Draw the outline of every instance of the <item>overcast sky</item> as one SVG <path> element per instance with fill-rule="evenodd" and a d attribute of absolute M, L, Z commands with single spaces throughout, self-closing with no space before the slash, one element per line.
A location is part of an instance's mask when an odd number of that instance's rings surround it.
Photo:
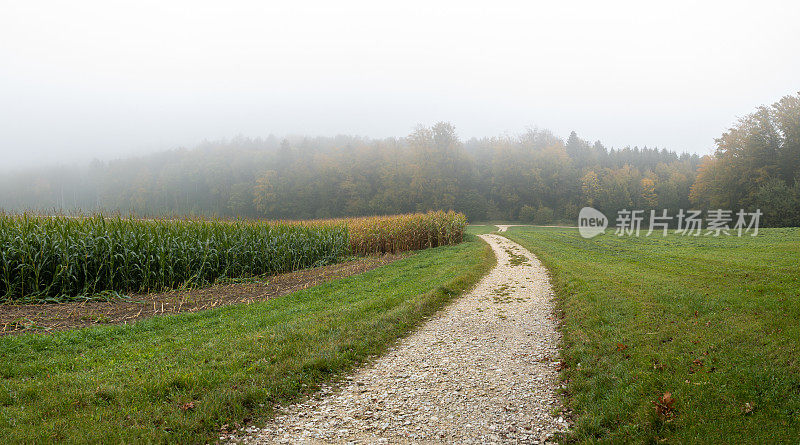
<path fill-rule="evenodd" d="M 204 139 L 293 134 L 318 135 L 355 134 L 376 137 L 407 135 L 417 125 L 450 120 L 463 138 L 521 133 L 528 126 L 547 128 L 565 138 L 572 129 L 585 139 L 603 141 L 607 146 L 644 145 L 709 154 L 715 138 L 742 115 L 800 89 L 800 1 L 709 2 L 589 2 L 345 1 L 79 1 L 0 0 L 0 170 L 39 163 L 82 162 L 195 144 Z"/>

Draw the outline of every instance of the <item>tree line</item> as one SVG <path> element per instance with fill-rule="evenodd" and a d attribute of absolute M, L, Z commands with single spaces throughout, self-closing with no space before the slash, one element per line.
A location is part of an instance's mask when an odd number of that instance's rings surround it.
<path fill-rule="evenodd" d="M 800 93 L 783 98 L 770 106 L 761 106 L 754 112 L 740 119 L 735 125 L 716 140 L 716 150 L 713 156 L 704 157 L 699 167 L 696 180 L 690 191 L 690 198 L 696 205 L 706 208 L 761 208 L 765 213 L 766 223 L 776 226 L 800 226 Z"/>
<path fill-rule="evenodd" d="M 6 211 L 116 211 L 144 216 L 189 215 L 283 219 L 299 219 L 403 213 L 441 209 L 463 211 L 471 221 L 518 221 L 544 224 L 575 221 L 581 207 L 590 205 L 613 217 L 620 209 L 667 209 L 672 214 L 686 208 L 762 209 L 766 225 L 800 225 L 800 94 L 786 97 L 743 118 L 717 140 L 715 154 L 705 157 L 656 148 L 606 148 L 602 143 L 583 140 L 573 131 L 565 141 L 546 130 L 530 129 L 521 135 L 460 140 L 451 124 L 445 122 L 418 128 L 405 138 L 370 139 L 350 136 L 323 137 L 243 138 L 205 143 L 194 149 L 177 149 L 144 156 L 106 162 L 96 161 L 80 169 L 55 168 L 33 170 L 7 175 L 0 180 L 0 208 Z"/>

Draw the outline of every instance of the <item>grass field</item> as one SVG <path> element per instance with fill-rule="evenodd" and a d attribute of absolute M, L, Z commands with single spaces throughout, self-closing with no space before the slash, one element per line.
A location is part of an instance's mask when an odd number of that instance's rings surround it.
<path fill-rule="evenodd" d="M 506 236 L 533 251 L 549 268 L 563 316 L 564 355 L 569 405 L 575 416 L 574 431 L 568 440 L 654 443 L 662 440 L 671 443 L 798 443 L 800 428 L 800 228 L 762 230 L 757 237 L 684 237 L 678 236 L 639 238 L 604 235 L 586 241 L 574 229 L 510 229 Z"/>
<path fill-rule="evenodd" d="M 470 224 L 466 228 L 465 232 L 471 234 L 475 235 L 484 234 L 492 232 L 497 231 L 497 227 L 493 225 L 475 225 Z"/>
<path fill-rule="evenodd" d="M 256 422 L 270 415 L 276 404 L 294 400 L 377 353 L 474 283 L 495 263 L 490 247 L 472 235 L 459 245 L 429 249 L 371 271 L 263 302 L 180 315 L 151 318 L 131 325 L 98 327 L 45 335 L 24 335 L 0 338 L 0 435 L 4 442 L 89 442 L 112 443 L 151 442 L 201 443 L 214 440 L 223 425 L 233 426 L 238 422 Z"/>

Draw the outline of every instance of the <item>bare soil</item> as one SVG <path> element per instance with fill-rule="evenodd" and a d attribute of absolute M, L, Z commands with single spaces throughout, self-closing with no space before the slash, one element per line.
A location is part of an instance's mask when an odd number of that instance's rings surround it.
<path fill-rule="evenodd" d="M 337 279 L 361 273 L 392 262 L 407 255 L 400 254 L 373 256 L 321 267 L 296 271 L 241 283 L 217 285 L 204 288 L 131 295 L 125 298 L 106 301 L 94 301 L 36 304 L 0 304 L 0 335 L 10 335 L 23 333 L 46 332 L 72 329 L 104 324 L 123 324 L 148 317 L 185 312 L 193 312 L 235 304 L 249 304 L 281 296 Z"/>

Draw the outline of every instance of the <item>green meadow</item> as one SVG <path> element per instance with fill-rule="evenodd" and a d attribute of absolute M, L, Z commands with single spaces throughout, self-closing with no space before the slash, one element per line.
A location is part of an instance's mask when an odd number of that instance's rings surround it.
<path fill-rule="evenodd" d="M 800 432 L 800 228 L 762 229 L 757 236 L 729 237 L 617 237 L 610 233 L 583 240 L 575 229 L 511 228 L 505 235 L 534 252 L 549 269 L 562 319 L 565 398 L 576 423 L 566 441 L 590 442 L 689 443 L 797 443 Z"/>
<path fill-rule="evenodd" d="M 268 418 L 276 405 L 292 402 L 375 355 L 479 280 L 495 261 L 490 247 L 470 234 L 459 245 L 427 249 L 371 271 L 338 280 L 264 302 L 147 319 L 133 324 L 89 328 L 50 334 L 31 334 L 0 338 L 0 434 L 3 443 L 203 443 L 215 440 L 221 428 Z"/>

